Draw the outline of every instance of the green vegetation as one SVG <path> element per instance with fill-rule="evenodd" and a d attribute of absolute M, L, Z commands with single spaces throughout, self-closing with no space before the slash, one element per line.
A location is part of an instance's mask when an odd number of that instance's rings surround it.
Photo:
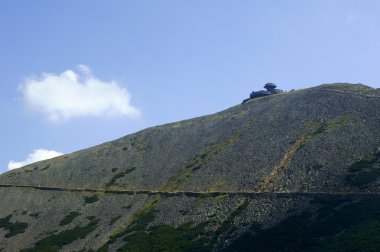
<path fill-rule="evenodd" d="M 12 215 L 8 215 L 8 216 L 4 218 L 0 218 L 0 228 L 2 228 L 9 231 L 5 235 L 5 237 L 8 238 L 16 235 L 22 233 L 24 233 L 27 227 L 28 227 L 28 223 L 18 222 L 17 221 L 14 223 L 10 222 L 10 220 L 12 217 Z"/>
<path fill-rule="evenodd" d="M 166 225 L 159 225 L 148 227 L 149 223 L 154 221 L 156 211 L 154 208 L 154 203 L 144 208 L 134 215 L 132 223 L 124 230 L 113 235 L 110 240 L 101 248 L 97 251 L 108 251 L 109 245 L 113 243 L 116 239 L 121 238 L 127 243 L 117 251 L 203 251 L 207 250 L 203 246 L 206 240 L 199 238 L 202 234 L 205 234 L 205 224 L 193 225 L 193 223 L 186 223 L 176 228 Z"/>
<path fill-rule="evenodd" d="M 248 114 L 248 111 L 246 110 L 242 110 L 244 111 L 236 112 L 231 116 L 232 121 L 233 120 L 235 120 L 244 116 Z"/>
<path fill-rule="evenodd" d="M 109 225 L 111 226 L 112 225 L 122 217 L 120 216 L 121 215 L 117 216 L 111 219 Z"/>
<path fill-rule="evenodd" d="M 378 95 L 380 94 L 379 90 L 374 89 L 368 86 L 366 86 L 362 84 L 357 84 L 353 85 L 349 83 L 335 83 L 333 84 L 324 84 L 317 87 L 315 88 L 326 90 L 328 90 L 340 92 L 353 94 L 372 95 Z"/>
<path fill-rule="evenodd" d="M 354 124 L 357 122 L 357 119 L 350 115 L 349 113 L 345 112 L 343 115 L 335 118 L 326 124 L 324 125 L 325 129 L 326 132 L 330 132 L 338 128 L 338 127 L 347 126 Z"/>
<path fill-rule="evenodd" d="M 314 202 L 318 202 L 319 210 L 315 211 L 305 211 L 301 214 L 289 217 L 277 225 L 267 229 L 263 229 L 252 226 L 249 231 L 234 241 L 226 251 L 329 251 L 378 251 L 378 247 L 380 243 L 380 199 L 367 199 L 357 203 L 348 201 L 347 198 L 336 198 L 332 197 L 323 201 L 319 200 Z"/>
<path fill-rule="evenodd" d="M 345 180 L 346 184 L 357 187 L 362 188 L 366 187 L 369 183 L 376 181 L 380 176 L 380 150 L 378 149 L 377 151 L 350 166 L 349 169 L 350 174 L 346 176 Z"/>
<path fill-rule="evenodd" d="M 206 190 L 207 191 L 209 192 L 222 191 L 222 189 L 226 182 L 226 180 L 222 178 L 218 177 L 215 177 L 209 180 L 208 186 Z"/>
<path fill-rule="evenodd" d="M 51 165 L 49 164 L 47 165 L 43 168 L 42 167 L 41 171 L 44 171 L 50 168 Z"/>
<path fill-rule="evenodd" d="M 370 183 L 376 181 L 377 178 L 380 177 L 380 170 L 378 169 L 376 170 L 362 172 L 355 174 L 351 174 L 346 176 L 346 182 L 347 184 L 362 188 L 367 186 Z"/>
<path fill-rule="evenodd" d="M 144 150 L 145 152 L 146 148 L 143 143 L 139 143 L 136 148 L 136 152 L 139 156 Z"/>
<path fill-rule="evenodd" d="M 16 173 L 11 173 L 7 174 L 7 178 L 8 176 L 9 178 L 14 176 L 18 174 Z"/>
<path fill-rule="evenodd" d="M 127 209 L 128 210 L 132 208 L 132 205 L 130 204 L 126 206 L 122 206 L 122 209 Z"/>
<path fill-rule="evenodd" d="M 144 206 L 137 211 L 133 216 L 131 222 L 127 227 L 123 229 L 119 229 L 110 236 L 110 240 L 106 243 L 100 248 L 99 248 L 97 252 L 103 252 L 108 251 L 109 245 L 113 244 L 117 239 L 121 238 L 127 234 L 136 230 L 142 230 L 146 228 L 148 224 L 154 220 L 154 214 L 155 210 L 154 207 L 158 200 L 157 198 L 152 199 L 154 200 L 150 200 L 144 204 Z"/>
<path fill-rule="evenodd" d="M 209 144 L 203 149 L 202 149 L 200 153 L 190 160 L 186 166 L 181 169 L 174 175 L 169 179 L 167 183 L 161 190 L 180 190 L 182 185 L 192 177 L 193 172 L 197 171 L 209 163 L 216 155 L 224 150 L 228 147 L 236 142 L 240 139 L 240 135 L 236 134 L 222 140 L 221 142 L 213 141 Z"/>
<path fill-rule="evenodd" d="M 135 167 L 131 167 L 133 168 L 127 168 L 124 172 L 120 172 L 114 175 L 111 179 L 106 185 L 106 187 L 111 187 L 111 186 L 116 184 L 116 180 L 117 180 L 123 177 L 132 172 L 137 168 Z M 112 170 L 114 173 L 117 169 L 118 168 L 113 168 Z"/>
<path fill-rule="evenodd" d="M 176 191 L 181 190 L 182 185 L 186 183 L 186 181 L 192 177 L 192 171 L 185 168 L 182 168 L 171 177 L 169 179 L 165 185 L 163 186 L 161 190 L 166 191 Z"/>
<path fill-rule="evenodd" d="M 179 213 L 181 213 L 182 216 L 185 216 L 189 214 L 191 212 L 188 210 L 182 209 L 184 210 L 180 210 Z"/>
<path fill-rule="evenodd" d="M 85 204 L 91 204 L 97 202 L 99 200 L 99 196 L 98 195 L 94 195 L 92 196 L 85 196 L 84 198 Z"/>
<path fill-rule="evenodd" d="M 72 229 L 63 231 L 57 234 L 54 234 L 40 240 L 36 243 L 34 248 L 26 249 L 21 250 L 21 252 L 32 252 L 49 251 L 53 252 L 54 251 L 59 251 L 63 246 L 71 243 L 79 239 L 85 238 L 86 236 L 97 228 L 98 222 L 100 220 L 94 220 L 87 225 L 83 227 L 76 227 Z"/>
<path fill-rule="evenodd" d="M 215 204 L 221 202 L 225 200 L 228 196 L 227 194 L 222 194 L 224 195 L 219 195 L 213 198 L 213 201 Z"/>
<path fill-rule="evenodd" d="M 232 231 L 233 227 L 233 223 L 235 218 L 241 214 L 248 206 L 250 201 L 246 200 L 238 206 L 228 217 L 221 225 L 217 230 L 216 229 L 215 235 L 218 236 L 226 232 L 231 231 Z"/>
<path fill-rule="evenodd" d="M 40 212 L 35 212 L 37 213 L 33 213 L 29 214 L 30 217 L 37 218 L 39 217 Z"/>
<path fill-rule="evenodd" d="M 64 226 L 69 224 L 77 217 L 81 215 L 79 212 L 73 211 L 71 212 L 66 216 L 64 218 L 59 224 L 60 226 Z"/>
<path fill-rule="evenodd" d="M 174 228 L 167 225 L 161 225 L 153 226 L 145 230 L 136 230 L 136 232 L 126 236 L 123 240 L 127 242 L 119 251 L 174 251 L 209 251 L 211 250 L 203 245 L 207 242 L 206 238 L 200 238 L 206 233 L 205 228 L 205 224 L 193 225 L 193 223 L 187 223 Z"/>
<path fill-rule="evenodd" d="M 48 198 L 48 202 L 49 202 L 56 199 L 57 197 L 58 196 L 54 195 L 49 199 Z"/>
<path fill-rule="evenodd" d="M 205 165 L 216 155 L 227 148 L 229 146 L 239 140 L 240 136 L 238 135 L 234 135 L 230 137 L 225 139 L 221 142 L 219 144 L 215 141 L 213 141 L 201 151 L 201 153 L 196 156 L 189 163 L 185 168 L 186 168 L 193 171 L 200 169 L 201 167 Z"/>
<path fill-rule="evenodd" d="M 310 141 L 317 137 L 328 133 L 331 132 L 340 127 L 348 126 L 353 124 L 356 123 L 356 119 L 352 117 L 349 113 L 344 113 L 343 115 L 335 118 L 327 122 L 324 122 L 319 124 L 315 124 L 311 122 L 306 123 L 305 126 L 305 130 L 310 132 L 311 130 L 311 133 L 307 133 L 305 137 L 305 142 Z"/>
<path fill-rule="evenodd" d="M 181 123 L 176 123 L 170 128 L 180 128 L 181 127 Z"/>

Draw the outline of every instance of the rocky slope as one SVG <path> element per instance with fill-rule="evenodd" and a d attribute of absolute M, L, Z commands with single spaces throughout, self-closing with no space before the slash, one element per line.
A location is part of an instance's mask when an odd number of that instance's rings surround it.
<path fill-rule="evenodd" d="M 216 251 L 240 251 L 244 250 L 267 251 L 334 251 L 345 246 L 373 251 L 380 247 L 380 186 L 380 90 L 360 85 L 334 84 L 254 99 L 216 114 L 150 128 L 108 143 L 57 158 L 37 163 L 0 175 L 0 251 Z"/>

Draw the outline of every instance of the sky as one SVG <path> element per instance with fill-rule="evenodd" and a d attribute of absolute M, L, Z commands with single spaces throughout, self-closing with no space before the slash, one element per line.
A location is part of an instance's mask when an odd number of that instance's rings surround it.
<path fill-rule="evenodd" d="M 2 144 L 0 156 L 0 173 L 43 159 L 72 152 L 116 139 L 149 127 L 217 112 L 238 104 L 254 90 L 260 90 L 266 82 L 274 82 L 282 90 L 301 89 L 325 83 L 344 82 L 361 83 L 380 89 L 380 0 L 283 0 L 235 0 L 129 0 L 66 0 L 57 1 L 43 0 L 35 1 L 7 0 L 0 2 L 0 137 Z"/>

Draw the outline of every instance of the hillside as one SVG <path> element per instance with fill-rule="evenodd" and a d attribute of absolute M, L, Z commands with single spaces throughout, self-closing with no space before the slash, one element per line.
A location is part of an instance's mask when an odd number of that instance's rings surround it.
<path fill-rule="evenodd" d="M 332 251 L 350 249 L 375 251 L 380 245 L 380 90 L 357 84 L 331 84 L 254 99 L 216 114 L 150 128 L 98 146 L 20 168 L 0 175 L 0 251 L 144 251 L 240 251 L 244 250 L 267 251 Z"/>

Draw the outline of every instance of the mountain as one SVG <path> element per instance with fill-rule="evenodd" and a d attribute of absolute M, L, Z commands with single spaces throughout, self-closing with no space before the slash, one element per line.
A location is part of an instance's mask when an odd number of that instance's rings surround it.
<path fill-rule="evenodd" d="M 318 86 L 312 88 L 257 98 L 215 114 L 150 128 L 98 146 L 23 167 L 0 175 L 0 251 L 238 251 L 379 251 L 380 244 L 380 91 L 361 84 L 338 83 Z"/>

